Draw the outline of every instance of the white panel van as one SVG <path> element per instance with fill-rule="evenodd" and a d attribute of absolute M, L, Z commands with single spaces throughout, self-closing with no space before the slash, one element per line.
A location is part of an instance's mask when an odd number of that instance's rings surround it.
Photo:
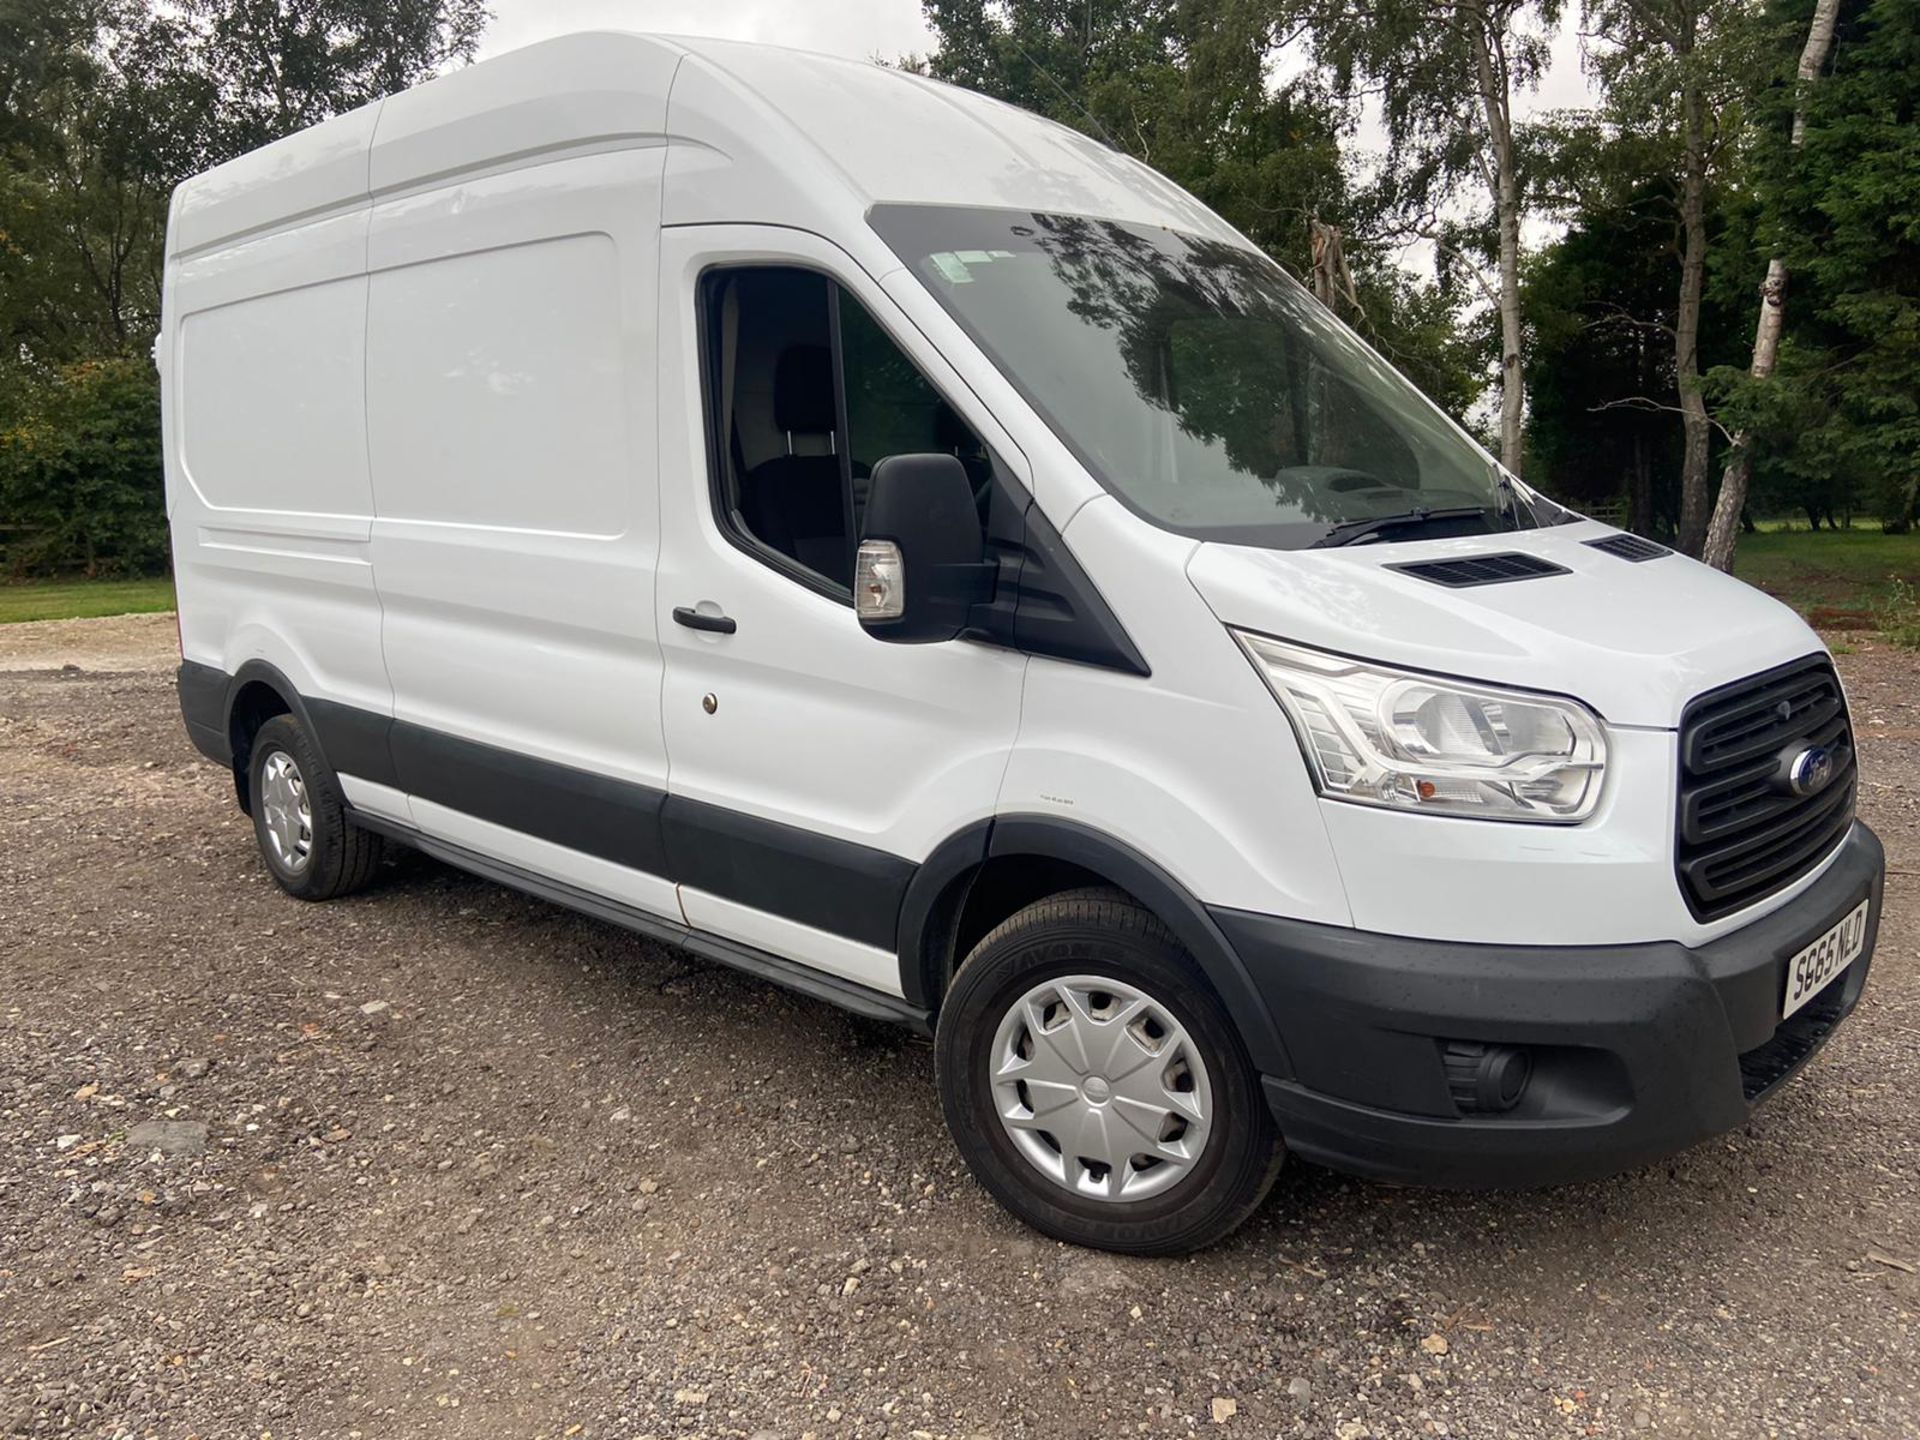
<path fill-rule="evenodd" d="M 186 726 L 198 748 L 230 771 L 273 879 L 303 900 L 347 894 L 393 842 L 936 1039 L 940 1095 L 955 1141 L 986 1188 L 1047 1234 L 1130 1252 L 1180 1252 L 1224 1235 L 1260 1202 L 1286 1152 L 1369 1176 L 1446 1185 L 1527 1185 L 1614 1172 L 1735 1127 L 1828 1037 L 1859 1001 L 1876 935 L 1883 855 L 1854 814 L 1858 776 L 1845 694 L 1818 637 L 1758 590 L 1556 506 L 1515 479 L 1234 230 L 1160 175 L 1079 135 L 998 103 L 883 68 L 736 44 L 605 33 L 537 44 L 340 117 L 188 181 L 172 200 L 160 345 Z"/>

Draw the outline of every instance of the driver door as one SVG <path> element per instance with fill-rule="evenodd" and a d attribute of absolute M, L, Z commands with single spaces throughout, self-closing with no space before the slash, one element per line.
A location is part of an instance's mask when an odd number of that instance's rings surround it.
<path fill-rule="evenodd" d="M 901 898 L 918 864 L 947 836 L 992 813 L 1018 724 L 1025 657 L 970 640 L 915 646 L 874 640 L 856 622 L 847 582 L 865 473 L 883 455 L 934 448 L 960 427 L 1012 457 L 1013 447 L 879 287 L 828 241 L 789 229 L 717 225 L 662 230 L 660 412 L 662 557 L 655 603 L 665 665 L 663 712 L 668 768 L 664 837 L 688 923 L 890 994 L 901 994 L 895 935 Z"/>

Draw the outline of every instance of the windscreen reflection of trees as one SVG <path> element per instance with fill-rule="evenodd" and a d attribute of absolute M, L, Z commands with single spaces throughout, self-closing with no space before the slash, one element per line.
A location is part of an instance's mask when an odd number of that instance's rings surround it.
<path fill-rule="evenodd" d="M 1033 227 L 1012 227 L 1045 255 L 1070 295 L 1069 310 L 1086 323 L 1113 333 L 1131 381 L 1143 400 L 1170 413 L 1185 435 L 1220 449 L 1231 468 L 1258 478 L 1274 492 L 1275 504 L 1329 524 L 1350 517 L 1352 490 L 1388 486 L 1410 490 L 1420 487 L 1419 461 L 1389 425 L 1320 362 L 1303 338 L 1318 320 L 1280 292 L 1280 284 L 1235 246 L 1168 231 L 1164 244 L 1117 224 L 1080 217 L 1035 215 Z"/>

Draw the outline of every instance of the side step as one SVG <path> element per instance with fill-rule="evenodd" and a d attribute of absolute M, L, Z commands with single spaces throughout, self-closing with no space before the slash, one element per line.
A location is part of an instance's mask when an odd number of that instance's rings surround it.
<path fill-rule="evenodd" d="M 411 826 L 349 808 L 350 822 L 480 877 L 676 947 L 858 1015 L 903 1025 L 925 1036 L 932 1033 L 932 1013 L 900 999 L 839 978 L 757 948 L 716 936 L 426 835 Z"/>

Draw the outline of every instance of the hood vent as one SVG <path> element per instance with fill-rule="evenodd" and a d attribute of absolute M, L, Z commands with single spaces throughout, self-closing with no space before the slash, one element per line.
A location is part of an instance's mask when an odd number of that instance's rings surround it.
<path fill-rule="evenodd" d="M 1665 547 L 1636 535 L 1625 533 L 1620 533 L 1600 539 L 1583 542 L 1589 547 L 1632 562 L 1642 562 L 1663 557 L 1674 553 Z"/>
<path fill-rule="evenodd" d="M 1464 588 L 1572 573 L 1564 567 L 1536 556 L 1518 552 L 1509 552 L 1455 559 L 1407 563 L 1386 567 L 1448 588 Z"/>

